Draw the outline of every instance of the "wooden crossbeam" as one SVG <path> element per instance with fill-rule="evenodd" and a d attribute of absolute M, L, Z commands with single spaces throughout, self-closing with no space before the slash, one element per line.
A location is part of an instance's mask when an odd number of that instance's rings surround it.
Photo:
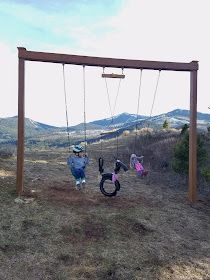
<path fill-rule="evenodd" d="M 43 62 L 60 63 L 78 65 L 93 66 L 106 67 L 130 69 L 145 69 L 158 70 L 181 71 L 198 71 L 198 61 L 192 61 L 188 63 L 173 62 L 153 61 L 136 60 L 124 59 L 111 58 L 97 57 L 84 56 L 65 54 L 51 53 L 41 52 L 29 51 L 22 47 L 18 47 L 18 55 L 19 59 L 23 59 L 26 61 L 36 61 Z"/>

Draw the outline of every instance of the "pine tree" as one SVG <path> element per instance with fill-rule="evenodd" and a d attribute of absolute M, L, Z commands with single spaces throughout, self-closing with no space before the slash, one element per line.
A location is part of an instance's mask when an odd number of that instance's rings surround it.
<path fill-rule="evenodd" d="M 169 128 L 169 124 L 168 120 L 165 120 L 162 126 L 164 129 L 168 129 Z"/>
<path fill-rule="evenodd" d="M 183 135 L 189 128 L 189 125 L 188 124 L 184 124 L 182 127 L 181 133 L 179 134 Z"/>
<path fill-rule="evenodd" d="M 174 153 L 174 157 L 173 161 L 172 166 L 175 172 L 179 173 L 188 174 L 189 164 L 189 134 L 187 130 L 175 146 Z M 198 168 L 202 167 L 205 162 L 207 158 L 207 152 L 204 146 L 204 140 L 202 135 L 198 134 L 197 139 L 197 164 Z"/>

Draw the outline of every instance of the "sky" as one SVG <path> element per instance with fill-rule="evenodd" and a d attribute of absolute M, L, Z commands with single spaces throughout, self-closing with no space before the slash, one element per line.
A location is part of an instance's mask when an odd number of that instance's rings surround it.
<path fill-rule="evenodd" d="M 18 54 L 17 47 L 24 47 L 28 50 L 35 51 L 82 55 L 117 58 L 161 61 L 190 62 L 194 60 L 199 61 L 198 82 L 198 112 L 209 113 L 210 103 L 209 99 L 210 85 L 209 81 L 210 47 L 209 33 L 210 19 L 209 14 L 210 4 L 209 0 L 96 0 L 35 0 L 0 0 L 0 92 L 1 96 L 0 109 L 0 117 L 11 117 L 17 115 L 18 93 Z M 65 126 L 66 118 L 63 73 L 63 66 L 59 64 L 27 61 L 25 75 L 25 115 L 35 121 L 58 126 Z M 84 121 L 84 90 L 86 98 L 85 106 L 86 120 L 91 121 L 111 116 L 105 80 L 101 76 L 103 69 L 99 67 L 85 67 L 85 86 L 84 88 L 83 66 L 65 65 L 64 69 L 66 86 L 68 117 L 69 125 L 73 125 Z M 177 108 L 184 109 L 189 109 L 190 84 L 190 74 L 186 72 L 161 71 L 158 87 L 152 114 L 155 115 L 167 112 Z M 116 105 L 114 105 L 118 90 L 118 79 L 107 79 L 107 83 L 111 109 L 113 115 L 125 112 L 135 114 L 137 110 L 140 70 L 124 69 L 125 79 L 122 79 Z M 158 71 L 150 70 L 143 70 L 142 75 L 139 114 L 150 115 L 158 75 Z M 104 73 L 121 73 L 122 69 L 110 69 L 106 68 Z"/>

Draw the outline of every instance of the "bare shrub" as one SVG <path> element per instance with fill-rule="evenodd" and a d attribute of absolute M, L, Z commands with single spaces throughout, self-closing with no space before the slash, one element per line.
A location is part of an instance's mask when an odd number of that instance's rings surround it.
<path fill-rule="evenodd" d="M 150 166 L 150 168 L 159 170 L 167 167 L 171 167 L 171 163 L 173 151 L 174 146 L 177 141 L 179 133 L 175 130 L 162 130 L 156 131 L 152 129 L 141 129 L 140 134 L 136 136 L 135 151 L 136 155 L 144 155 L 144 161 L 145 165 Z M 129 149 L 128 153 L 130 154 L 134 152 L 134 140 L 130 139 L 129 145 Z"/>
<path fill-rule="evenodd" d="M 0 152 L 0 157 L 1 159 L 5 159 L 10 158 L 14 156 L 14 150 L 7 148 L 5 149 L 1 149 Z"/>
<path fill-rule="evenodd" d="M 129 130 L 125 130 L 124 132 L 123 130 L 123 136 L 127 136 L 131 133 L 130 132 Z"/>

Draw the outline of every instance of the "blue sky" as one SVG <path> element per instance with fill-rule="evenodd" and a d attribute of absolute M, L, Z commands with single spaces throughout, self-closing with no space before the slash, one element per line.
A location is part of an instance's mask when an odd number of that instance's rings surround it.
<path fill-rule="evenodd" d="M 162 0 L 67 0 L 56 1 L 52 0 L 20 1 L 0 0 L 0 72 L 1 76 L 0 91 L 4 101 L 0 103 L 0 117 L 17 115 L 17 86 L 18 68 L 17 47 L 21 46 L 30 50 L 48 52 L 133 59 L 187 62 L 194 60 L 199 60 L 198 87 L 198 111 L 209 113 L 208 100 L 210 89 L 209 79 L 210 43 L 208 39 L 210 0 L 178 0 L 174 1 Z M 65 125 L 65 114 L 64 110 L 62 65 L 56 64 L 26 62 L 26 116 L 38 121 L 56 125 Z M 178 108 L 189 109 L 189 73 L 162 72 L 153 114 L 159 114 Z M 109 117 L 109 109 L 104 82 L 101 77 L 102 69 L 86 67 L 87 103 L 87 121 Z M 82 121 L 82 107 L 83 94 L 82 71 L 81 67 L 75 66 L 66 66 L 67 86 L 71 125 Z M 121 90 L 116 108 L 116 114 L 124 112 L 136 113 L 139 71 L 125 69 L 126 79 L 122 82 Z M 145 70 L 143 74 L 142 89 L 142 98 L 140 106 L 140 113 L 147 115 L 150 111 L 158 72 Z M 114 104 L 117 87 L 116 81 L 109 80 L 111 103 Z M 107 72 L 120 71 L 115 69 L 106 69 Z"/>
<path fill-rule="evenodd" d="M 6 28 L 1 28 L 0 33 L 1 38 L 7 43 L 17 45 L 23 45 L 27 48 L 33 48 L 40 49 L 51 44 L 56 46 L 65 47 L 63 46 L 74 48 L 78 47 L 80 42 L 79 39 L 81 35 L 87 37 L 93 35 L 98 38 L 104 36 L 109 30 L 109 20 L 116 15 L 123 2 L 122 0 L 112 0 L 100 1 L 96 0 L 84 1 L 73 0 L 75 1 L 42 1 L 38 0 L 34 1 L 3 1 L 0 2 L 0 25 Z"/>

